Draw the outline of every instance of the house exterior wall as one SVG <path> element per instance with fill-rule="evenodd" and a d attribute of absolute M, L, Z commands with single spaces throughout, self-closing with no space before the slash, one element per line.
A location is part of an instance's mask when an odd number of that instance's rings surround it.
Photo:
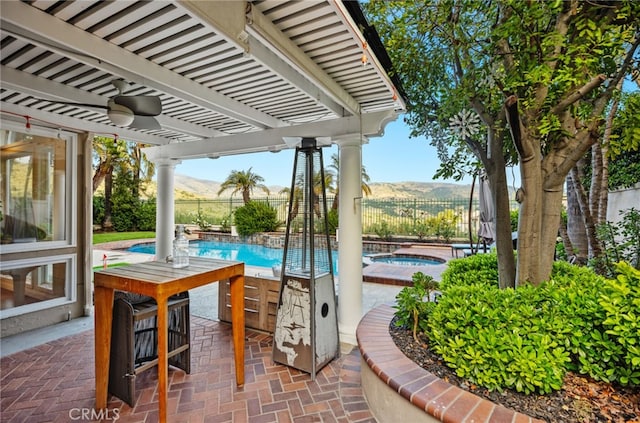
<path fill-rule="evenodd" d="M 640 183 L 637 183 L 635 186 L 623 189 L 612 191 L 609 192 L 608 198 L 607 217 L 607 221 L 617 223 L 623 219 L 619 212 L 633 207 L 640 210 Z"/>

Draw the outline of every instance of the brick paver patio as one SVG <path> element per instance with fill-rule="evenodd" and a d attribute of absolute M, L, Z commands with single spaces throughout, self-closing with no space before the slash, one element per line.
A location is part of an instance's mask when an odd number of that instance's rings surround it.
<path fill-rule="evenodd" d="M 269 422 L 375 422 L 363 397 L 360 382 L 360 356 L 357 348 L 326 365 L 312 382 L 310 375 L 288 367 L 274 364 L 271 359 L 272 339 L 270 335 L 247 331 L 245 372 L 246 378 L 244 388 L 235 387 L 233 371 L 233 356 L 230 325 L 192 316 L 192 374 L 186 374 L 181 370 L 170 368 L 169 379 L 169 419 L 172 423 L 187 422 L 248 422 L 252 423 Z M 52 341 L 8 356 L 1 359 L 0 396 L 1 422 L 67 422 L 80 419 L 82 411 L 91 416 L 95 394 L 93 330 Z M 157 413 L 156 370 L 152 369 L 138 376 L 136 382 L 136 405 L 132 408 L 114 396 L 110 397 L 107 411 L 100 417 L 109 417 L 106 421 L 131 422 L 155 423 L 158 417 Z"/>

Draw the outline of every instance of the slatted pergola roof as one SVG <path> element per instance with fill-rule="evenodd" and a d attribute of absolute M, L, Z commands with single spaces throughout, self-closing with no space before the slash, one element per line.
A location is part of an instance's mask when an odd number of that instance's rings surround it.
<path fill-rule="evenodd" d="M 359 132 L 366 136 L 380 132 L 381 123 L 393 119 L 405 109 L 402 92 L 390 69 L 389 60 L 374 30 L 368 26 L 357 3 L 337 0 L 289 1 L 67 1 L 35 0 L 0 4 L 0 107 L 3 119 L 32 119 L 33 124 L 116 135 L 121 138 L 159 146 L 147 150 L 157 157 L 192 158 L 284 149 L 283 136 L 321 136 L 330 137 Z M 159 95 L 162 102 L 162 114 L 157 117 L 160 129 L 134 129 L 114 125 L 102 109 L 86 105 L 104 105 L 118 92 L 112 83 L 113 79 L 123 79 L 130 83 L 125 95 Z"/>

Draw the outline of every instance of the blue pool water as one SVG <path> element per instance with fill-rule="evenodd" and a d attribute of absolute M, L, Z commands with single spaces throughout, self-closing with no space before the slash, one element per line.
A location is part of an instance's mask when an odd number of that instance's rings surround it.
<path fill-rule="evenodd" d="M 229 243 L 213 241 L 190 241 L 189 249 L 190 251 L 190 256 L 206 257 L 219 259 L 241 261 L 250 266 L 269 267 L 276 265 L 281 265 L 283 257 L 283 249 L 270 248 L 259 245 L 249 244 Z M 145 243 L 135 245 L 129 248 L 128 251 L 140 253 L 155 254 L 155 243 Z M 337 263 L 338 253 L 333 250 L 332 255 L 334 270 L 337 274 Z"/>
<path fill-rule="evenodd" d="M 443 261 L 435 259 L 415 257 L 411 256 L 394 255 L 392 256 L 379 256 L 371 258 L 373 262 L 377 262 L 395 265 L 404 266 L 423 266 L 443 264 Z"/>

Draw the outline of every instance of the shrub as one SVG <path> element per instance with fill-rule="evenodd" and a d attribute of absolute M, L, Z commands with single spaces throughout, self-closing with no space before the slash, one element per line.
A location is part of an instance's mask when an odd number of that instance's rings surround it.
<path fill-rule="evenodd" d="M 233 214 L 226 214 L 222 219 L 220 225 L 220 231 L 226 233 L 230 233 L 231 231 L 231 223 L 233 216 Z"/>
<path fill-rule="evenodd" d="M 141 231 L 155 231 L 156 227 L 156 203 L 155 199 L 144 201 L 139 201 L 137 204 L 136 216 L 137 224 L 137 229 Z"/>
<path fill-rule="evenodd" d="M 327 231 L 329 235 L 335 234 L 336 230 L 338 227 L 338 210 L 330 209 L 327 213 Z M 324 219 L 317 218 L 317 216 L 314 216 L 315 220 L 315 233 L 321 234 L 325 232 L 325 223 Z"/>
<path fill-rule="evenodd" d="M 428 322 L 428 336 L 434 349 L 459 376 L 492 390 L 508 388 L 525 393 L 547 393 L 561 388 L 564 375 L 566 371 L 565 364 L 569 359 L 569 354 L 559 342 L 554 330 L 565 330 L 562 318 L 556 313 L 548 313 L 552 307 L 549 300 L 536 287 L 523 287 L 516 290 L 491 287 L 481 284 L 451 287 L 440 299 Z"/>
<path fill-rule="evenodd" d="M 249 201 L 247 204 L 235 210 L 235 222 L 239 235 L 246 236 L 261 232 L 268 232 L 275 231 L 279 225 L 277 218 L 277 211 L 266 202 L 256 201 Z"/>
<path fill-rule="evenodd" d="M 492 272 L 497 272 L 497 260 L 494 254 L 482 254 L 452 261 L 443 275 L 441 286 L 444 296 L 426 313 L 421 312 L 423 305 L 416 303 L 417 296 L 408 291 L 398 296 L 398 322 L 406 324 L 416 314 L 420 320 L 413 325 L 424 330 L 432 347 L 458 375 L 486 388 L 499 390 L 507 388 L 526 393 L 547 393 L 561 388 L 564 374 L 569 370 L 585 374 L 595 379 L 619 383 L 623 385 L 640 385 L 640 272 L 624 262 L 617 266 L 618 276 L 613 280 L 606 280 L 588 268 L 574 266 L 564 262 L 555 262 L 551 279 L 537 287 L 528 285 L 513 289 L 500 290 L 497 286 L 497 274 L 491 279 Z M 412 315 L 410 310 L 419 310 Z"/>
<path fill-rule="evenodd" d="M 198 211 L 192 223 L 198 225 L 199 229 L 203 231 L 207 231 L 211 229 L 213 225 L 209 222 L 210 218 L 205 215 L 201 210 L 198 210 Z"/>
<path fill-rule="evenodd" d="M 617 348 L 612 348 L 618 355 L 610 354 L 604 358 L 609 358 L 606 373 L 608 380 L 615 380 L 624 385 L 630 384 L 635 385 L 640 385 L 640 272 L 628 264 L 623 262 L 615 266 L 619 276 L 615 279 L 606 281 L 603 291 L 599 299 L 599 303 L 604 310 L 605 318 L 603 322 L 605 333 Z"/>
<path fill-rule="evenodd" d="M 104 215 L 105 211 L 105 200 L 104 196 L 99 196 L 95 195 L 92 200 L 93 206 L 93 224 L 98 225 L 102 225 L 105 217 Z"/>
<path fill-rule="evenodd" d="M 328 212 L 327 216 L 329 229 L 329 234 L 335 234 L 337 229 L 339 228 L 339 215 L 338 210 L 332 209 Z"/>
<path fill-rule="evenodd" d="M 417 272 L 412 275 L 413 286 L 404 287 L 396 297 L 397 302 L 394 307 L 397 309 L 396 316 L 396 325 L 400 326 L 411 327 L 415 342 L 419 342 L 417 334 L 418 326 L 423 333 L 427 327 L 428 317 L 435 305 L 431 300 L 432 292 L 438 287 L 438 283 L 430 276 L 426 275 L 421 272 Z"/>
<path fill-rule="evenodd" d="M 510 213 L 510 221 L 511 231 L 514 232 L 518 231 L 519 214 L 519 210 L 517 209 L 515 210 L 511 210 Z"/>
<path fill-rule="evenodd" d="M 374 231 L 379 238 L 384 241 L 389 241 L 391 240 L 393 235 L 393 231 L 388 223 L 388 222 L 383 220 L 383 221 L 374 225 L 373 228 Z"/>
<path fill-rule="evenodd" d="M 460 259 L 455 259 L 448 262 L 447 269 L 442 273 L 440 286 L 441 290 L 445 291 L 452 286 L 465 286 L 477 284 L 481 284 L 487 286 L 498 287 L 498 278 L 497 253 L 486 253 L 484 254 L 478 254 L 468 257 Z"/>
<path fill-rule="evenodd" d="M 417 236 L 419 240 L 422 240 L 429 235 L 429 227 L 426 223 L 422 221 L 419 221 L 414 224 L 412 229 L 411 232 L 412 234 Z"/>
<path fill-rule="evenodd" d="M 597 231 L 598 239 L 602 242 L 605 249 L 603 255 L 595 259 L 592 265 L 595 267 L 604 267 L 607 275 L 615 275 L 615 264 L 621 261 L 625 261 L 635 268 L 640 270 L 640 210 L 633 208 L 624 210 L 621 210 L 622 220 L 617 223 L 607 222 L 598 226 Z"/>
<path fill-rule="evenodd" d="M 426 219 L 425 224 L 429 233 L 434 235 L 437 239 L 441 239 L 448 243 L 456 233 L 456 227 L 459 217 L 454 210 L 448 210 L 450 209 L 439 212 L 435 217 L 430 217 Z"/>

